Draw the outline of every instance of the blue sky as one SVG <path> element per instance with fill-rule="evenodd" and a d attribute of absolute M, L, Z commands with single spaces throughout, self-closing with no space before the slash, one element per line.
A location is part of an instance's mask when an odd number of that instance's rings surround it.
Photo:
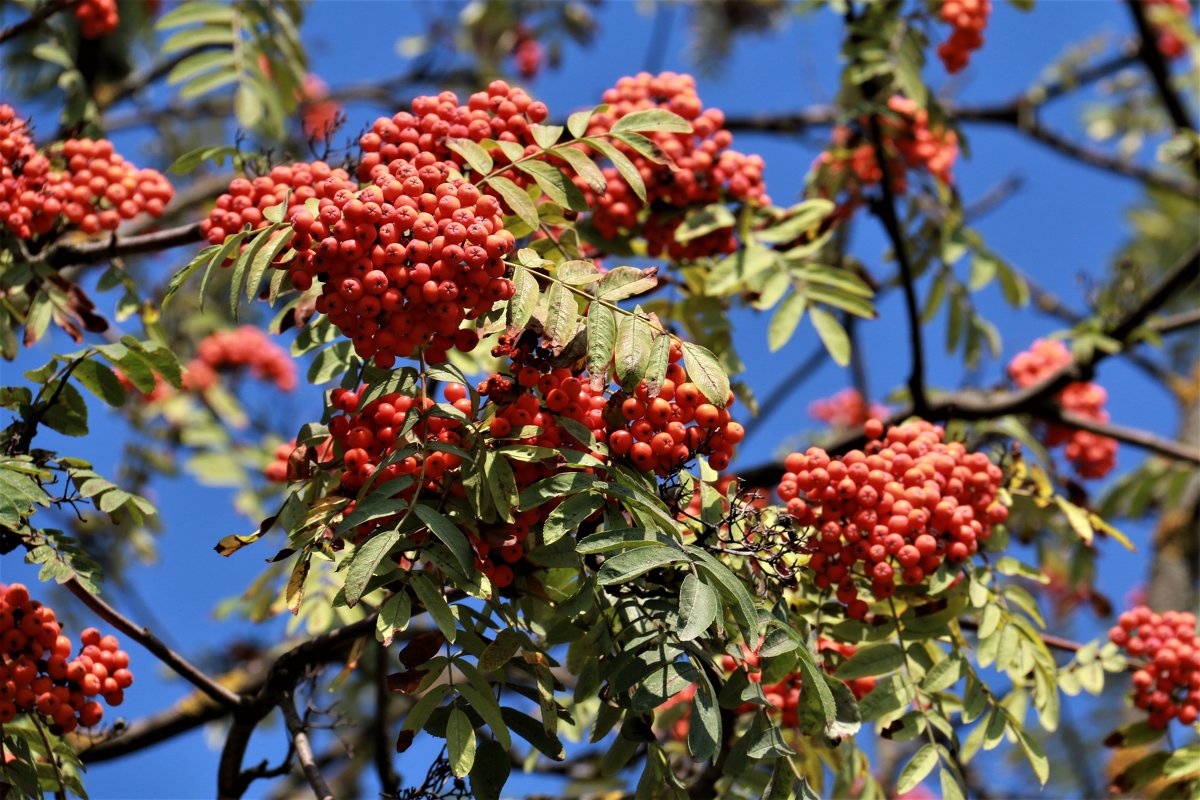
<path fill-rule="evenodd" d="M 977 126 L 967 129 L 974 158 L 960 160 L 954 172 L 966 203 L 1016 173 L 1025 180 L 1018 195 L 976 224 L 991 248 L 1079 309 L 1084 279 L 1104 275 L 1107 257 L 1127 236 L 1122 213 L 1140 198 L 1137 184 L 1072 163 L 1007 129 Z M 213 619 L 212 610 L 220 600 L 238 593 L 259 571 L 271 545 L 222 560 L 211 548 L 223 534 L 248 531 L 255 524 L 233 512 L 228 492 L 179 481 L 159 481 L 154 488 L 166 523 L 157 565 L 130 569 L 129 578 L 157 621 L 190 656 L 237 636 L 271 638 L 282 630 L 279 622 L 257 627 Z M 698 72 L 699 92 L 706 105 L 722 107 L 728 115 L 789 110 L 830 100 L 836 87 L 841 30 L 835 15 L 822 13 L 796 19 L 779 32 L 741 37 L 726 64 Z M 973 55 L 970 68 L 950 85 L 936 60 L 925 68 L 930 81 L 973 103 L 1008 100 L 1038 78 L 1041 69 L 1083 37 L 1123 34 L 1129 26 L 1124 5 L 1106 0 L 1041 1 L 1030 14 L 997 0 L 984 49 Z M 657 47 L 662 68 L 692 72 L 686 16 L 676 11 L 667 40 L 651 43 L 652 21 L 634 2 L 610 2 L 598 10 L 599 37 L 588 50 L 568 49 L 562 67 L 526 85 L 557 117 L 594 103 L 617 78 L 638 71 Z M 311 6 L 304 28 L 314 71 L 333 87 L 401 73 L 406 65 L 395 49 L 397 39 L 417 32 L 435 4 L 319 0 Z M 92 767 L 86 781 L 93 798 L 193 798 L 213 795 L 220 735 L 198 731 L 121 761 Z M 1116 358 L 1101 368 L 1099 380 L 1109 391 L 1112 418 L 1170 436 L 1176 423 L 1170 397 Z M 736 344 L 748 367 L 743 377 L 762 398 L 812 347 L 816 339 L 804 325 L 786 348 L 772 355 L 765 348 L 767 316 L 735 311 Z M 810 402 L 850 385 L 849 373 L 828 363 L 741 450 L 734 468 L 771 459 L 780 441 L 813 427 L 805 412 Z M 905 383 L 909 357 L 899 295 L 881 301 L 879 322 L 860 326 L 860 342 L 869 366 L 872 389 L 877 395 Z M 823 134 L 817 131 L 807 141 L 738 134 L 733 147 L 765 156 L 770 195 L 781 206 L 795 201 Z M 986 290 L 977 301 L 1004 334 L 1004 357 L 984 364 L 980 378 L 984 384 L 999 382 L 1008 358 L 1060 324 L 1028 311 L 1013 313 L 994 290 Z M 127 720 L 153 713 L 183 696 L 189 687 L 156 667 L 150 654 L 130 645 L 137 681 L 120 712 Z M 108 412 L 93 402 L 93 437 L 78 441 L 41 433 L 37 444 L 94 459 L 101 472 L 112 475 L 124 426 L 98 424 Z M 1100 587 L 1118 602 L 1145 574 L 1144 549 L 1130 556 L 1109 543 L 1100 562 Z M 959 359 L 941 353 L 941 321 L 928 328 L 930 384 L 953 388 L 964 379 Z M 876 223 L 865 216 L 856 227 L 854 252 L 879 275 L 892 271 L 882 259 L 886 244 Z M 279 759 L 286 750 L 283 731 L 278 725 L 258 730 L 245 763 Z M 318 415 L 319 392 L 308 389 L 287 400 L 283 436 L 290 436 L 301 421 Z M 1067 98 L 1044 111 L 1043 122 L 1078 136 L 1080 101 Z M 22 353 L 16 364 L 0 365 L 5 384 L 19 381 L 20 370 L 41 364 L 62 340 Z M 424 736 L 398 765 L 410 780 L 419 777 L 434 745 Z M 36 580 L 32 571 L 11 554 L 0 563 L 3 581 Z M 392 110 L 357 104 L 347 109 L 351 131 Z M 508 787 L 512 794 L 548 789 L 547 783 L 514 776 Z M 132 598 L 111 587 L 108 596 L 135 617 L 140 613 Z M 117 143 L 134 161 L 140 140 L 131 136 Z M 1148 527 L 1129 525 L 1127 531 L 1138 545 L 1145 545 Z M 1139 453 L 1124 447 L 1119 456 L 1121 467 L 1136 463 Z M 163 261 L 164 275 L 188 257 L 182 251 Z M 110 307 L 116 296 L 102 295 L 100 305 Z M 1095 626 L 1083 626 L 1078 635 L 1094 634 Z"/>

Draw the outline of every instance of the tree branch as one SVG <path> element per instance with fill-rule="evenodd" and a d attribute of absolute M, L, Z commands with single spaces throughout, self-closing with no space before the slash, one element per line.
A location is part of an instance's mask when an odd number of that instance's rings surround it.
<path fill-rule="evenodd" d="M 66 588 L 96 614 L 142 646 L 178 674 L 191 683 L 215 701 L 228 708 L 235 708 L 243 704 L 242 697 L 221 685 L 164 644 L 145 627 L 140 627 L 122 615 L 114 608 L 84 587 L 77 578 L 73 577 L 64 584 Z"/>
<path fill-rule="evenodd" d="M 1177 460 L 1200 465 L 1200 450 L 1176 441 L 1155 435 L 1144 430 L 1097 420 L 1064 411 L 1059 405 L 1047 405 L 1034 410 L 1033 415 L 1045 421 L 1057 423 L 1109 437 L 1128 444 Z"/>
<path fill-rule="evenodd" d="M 57 13 L 78 4 L 82 0 L 51 0 L 40 9 L 34 12 L 27 18 L 0 31 L 0 44 L 21 35 L 36 29 L 47 19 Z"/>
<path fill-rule="evenodd" d="M 333 793 L 319 770 L 306 732 L 306 728 L 297 711 L 291 692 L 287 692 L 279 704 L 287 727 L 292 736 L 293 744 L 302 769 L 315 795 L 318 800 L 333 800 Z"/>
<path fill-rule="evenodd" d="M 1195 130 L 1196 126 L 1182 100 L 1170 84 L 1170 73 L 1165 60 L 1157 45 L 1158 37 L 1146 16 L 1144 0 L 1126 0 L 1126 5 L 1132 16 L 1141 41 L 1138 56 L 1149 72 L 1162 102 L 1177 132 L 1185 130 Z M 1200 179 L 1200 161 L 1193 161 L 1193 168 Z"/>
<path fill-rule="evenodd" d="M 923 415 L 929 407 L 925 389 L 924 349 L 921 318 L 916 299 L 915 277 L 908 255 L 904 232 L 896 215 L 894 194 L 891 175 L 891 168 L 886 150 L 879 115 L 872 115 L 869 122 L 870 135 L 877 163 L 881 171 L 880 189 L 882 197 L 872 204 L 872 208 L 880 219 L 890 240 L 900 271 L 900 281 L 904 294 L 908 322 L 911 356 L 911 368 L 908 384 L 915 413 Z"/>
<path fill-rule="evenodd" d="M 1200 308 L 1195 308 L 1160 318 L 1150 323 L 1150 327 L 1158 333 L 1164 335 L 1200 324 Z"/>
<path fill-rule="evenodd" d="M 937 395 L 930 399 L 925 418 L 932 420 L 958 419 L 969 420 L 989 419 L 1011 414 L 1034 413 L 1047 406 L 1048 402 L 1071 382 L 1090 379 L 1097 364 L 1111 354 L 1096 348 L 1088 359 L 1073 361 L 1041 382 L 1021 390 L 984 392 L 968 390 Z M 1200 275 L 1200 244 L 1188 253 L 1168 271 L 1165 278 L 1135 306 L 1102 331 L 1103 335 L 1120 343 L 1123 349 L 1129 346 L 1129 338 L 1156 311 Z M 746 486 L 764 487 L 777 483 L 783 474 L 783 464 L 771 463 L 743 470 L 739 474 Z M 826 446 L 830 452 L 842 452 L 863 445 L 866 439 L 861 432 L 849 432 Z M 914 413 L 913 406 L 894 412 L 888 419 L 888 423 L 899 423 Z M 1141 444 L 1142 437 L 1130 436 L 1130 444 Z M 1108 429 L 1124 433 L 1130 430 L 1117 427 Z"/>
<path fill-rule="evenodd" d="M 57 242 L 36 256 L 35 260 L 42 261 L 55 268 L 94 263 L 123 256 L 162 251 L 203 240 L 200 223 L 196 222 L 173 228 L 137 235 L 112 235 L 106 240 L 79 242 Z"/>

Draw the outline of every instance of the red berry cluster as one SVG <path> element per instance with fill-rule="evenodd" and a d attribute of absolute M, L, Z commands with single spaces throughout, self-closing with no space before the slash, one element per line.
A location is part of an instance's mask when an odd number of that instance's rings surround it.
<path fill-rule="evenodd" d="M 744 428 L 730 417 L 729 408 L 735 400 L 731 392 L 722 408 L 708 401 L 694 383 L 690 382 L 682 361 L 683 351 L 678 341 L 671 341 L 667 374 L 655 396 L 643 380 L 631 394 L 612 392 L 580 373 L 561 368 L 550 371 L 526 350 L 518 352 L 500 347 L 493 351 L 512 355 L 516 385 L 530 391 L 516 400 L 497 400 L 512 387 L 512 381 L 497 374 L 479 387 L 481 393 L 493 398 L 500 409 L 492 423 L 492 435 L 503 436 L 518 424 L 540 424 L 527 421 L 539 416 L 553 420 L 554 415 L 573 418 L 593 431 L 599 441 L 606 441 L 613 456 L 626 457 L 641 471 L 668 475 L 699 455 L 705 455 L 713 469 L 725 470 L 733 456 L 735 447 L 745 436 Z M 551 433 L 550 440 L 560 436 L 569 441 L 565 434 Z M 536 388 L 541 400 L 531 391 Z"/>
<path fill-rule="evenodd" d="M 94 698 L 99 695 L 111 706 L 121 705 L 125 690 L 133 683 L 128 654 L 121 650 L 115 636 L 103 636 L 93 627 L 81 633 L 82 648 L 78 656 L 71 658 L 71 640 L 64 636 L 52 610 L 31 598 L 28 589 L 22 584 L 0 585 L 0 724 L 9 722 L 20 712 L 38 712 L 50 721 L 56 733 L 69 733 L 79 726 L 90 727 L 100 723 L 104 709 Z"/>
<path fill-rule="evenodd" d="M 174 392 L 173 387 L 163 379 L 161 375 L 155 373 L 155 387 L 149 392 L 141 392 L 122 370 L 114 367 L 113 372 L 127 394 L 136 394 L 144 402 L 150 403 L 159 401 L 171 396 Z"/>
<path fill-rule="evenodd" d="M 82 37 L 86 39 L 94 39 L 108 35 L 115 31 L 119 23 L 118 6 L 116 0 L 81 0 L 74 6 L 74 13 L 80 24 Z"/>
<path fill-rule="evenodd" d="M 513 289 L 503 258 L 514 249 L 515 237 L 503 227 L 500 203 L 471 183 L 451 175 L 454 165 L 421 151 L 410 161 L 399 158 L 372 170 L 373 185 L 357 193 L 347 189 L 321 200 L 316 216 L 304 208 L 290 215 L 296 234 L 292 244 L 301 256 L 287 264 L 294 286 L 305 291 L 316 277 L 323 281 L 322 294 L 316 301 L 316 310 L 325 314 L 354 344 L 357 354 L 389 369 L 398 357 L 410 357 L 423 345 L 426 363 L 444 363 L 451 348 L 470 352 L 479 340 L 475 330 L 459 326 L 488 312 L 496 302 L 510 299 Z"/>
<path fill-rule="evenodd" d="M 311 139 L 324 140 L 329 138 L 337 127 L 342 108 L 340 104 L 329 97 L 329 88 L 317 75 L 310 73 L 304 78 L 300 107 L 303 134 Z"/>
<path fill-rule="evenodd" d="M 983 33 L 992 9 L 990 0 L 941 0 L 940 14 L 942 21 L 954 27 L 950 37 L 938 46 L 937 52 L 948 72 L 956 73 L 962 70 L 968 64 L 971 53 L 983 46 Z"/>
<path fill-rule="evenodd" d="M 880 120 L 893 192 L 904 193 L 907 189 L 907 170 L 924 169 L 944 183 L 952 183 L 952 168 L 958 154 L 957 134 L 939 125 L 931 125 L 927 111 L 920 109 L 914 101 L 897 95 L 889 99 L 888 107 L 896 116 L 883 116 Z M 834 150 L 822 152 L 814 165 L 823 171 L 826 180 L 842 184 L 851 196 L 853 205 L 860 201 L 859 195 L 864 187 L 881 183 L 884 173 L 878 162 L 873 144 L 860 133 L 844 126 L 838 126 L 833 131 Z M 869 123 L 863 120 L 861 127 L 865 129 Z"/>
<path fill-rule="evenodd" d="M 186 389 L 203 392 L 218 383 L 218 371 L 222 370 L 247 368 L 252 376 L 260 380 L 272 382 L 281 391 L 287 392 L 295 389 L 297 380 L 294 362 L 286 351 L 276 344 L 262 330 L 250 325 L 244 325 L 235 329 L 213 332 L 198 344 L 196 357 L 187 366 Z"/>
<path fill-rule="evenodd" d="M 267 227 L 270 223 L 264 216 L 265 211 L 287 199 L 289 204 L 282 219 L 289 220 L 293 214 L 303 208 L 305 202 L 314 198 L 331 198 L 341 189 L 353 191 L 358 187 L 349 182 L 349 176 L 344 170 L 331 168 L 326 162 L 317 161 L 310 163 L 299 162 L 275 167 L 267 174 L 253 179 L 237 178 L 232 181 L 228 191 L 217 198 L 214 208 L 207 219 L 201 223 L 201 229 L 210 244 L 220 244 L 230 235 L 242 230 L 248 225 L 252 230 Z"/>
<path fill-rule="evenodd" d="M 27 239 L 48 233 L 61 220 L 89 235 L 105 230 L 115 230 L 121 222 L 145 213 L 158 217 L 173 194 L 173 188 L 161 174 L 152 169 L 138 169 L 116 153 L 108 140 L 72 139 L 53 145 L 44 153 L 38 152 L 31 139 L 26 122 L 18 117 L 12 106 L 0 105 L 0 223 L 18 238 Z"/>
<path fill-rule="evenodd" d="M 1104 477 L 1114 468 L 1118 442 L 1112 438 L 1061 425 L 1050 424 L 1045 426 L 1046 444 L 1051 447 L 1065 444 L 1064 454 L 1081 477 L 1091 479 Z M 1062 341 L 1037 339 L 1029 350 L 1018 354 L 1009 365 L 1008 372 L 1013 381 L 1021 388 L 1035 385 L 1072 363 L 1072 356 Z M 1056 400 L 1065 411 L 1102 422 L 1109 419 L 1108 413 L 1103 409 L 1108 395 L 1103 388 L 1093 382 L 1074 382 L 1065 387 Z"/>
<path fill-rule="evenodd" d="M 412 112 L 402 111 L 391 117 L 378 117 L 370 131 L 359 139 L 363 153 L 358 170 L 358 179 L 365 181 L 373 179 L 377 168 L 385 167 L 397 159 L 411 161 L 419 153 L 431 153 L 438 159 L 451 161 L 461 167 L 464 161 L 445 144 L 446 138 L 464 138 L 479 142 L 485 139 L 517 142 L 529 147 L 534 144 L 528 130 L 530 125 L 544 122 L 550 112 L 545 104 L 531 99 L 523 90 L 499 80 L 490 83 L 487 90 L 471 94 L 466 105 L 460 105 L 456 93 L 445 91 L 436 96 L 419 96 L 412 101 Z M 492 153 L 499 163 L 506 163 L 502 153 L 497 148 Z"/>
<path fill-rule="evenodd" d="M 757 155 L 750 156 L 728 149 L 734 136 L 724 128 L 724 114 L 716 108 L 704 109 L 692 76 L 666 72 L 656 76 L 644 72 L 632 77 L 623 77 L 602 96 L 610 110 L 591 117 L 587 133 L 592 136 L 606 134 L 623 117 L 634 112 L 657 108 L 670 110 L 692 124 L 692 133 L 653 132 L 648 135 L 674 163 L 674 167 L 656 163 L 623 144 L 615 143 L 635 164 L 646 186 L 647 200 L 645 206 L 630 192 L 611 167 L 605 170 L 609 190 L 597 197 L 581 178 L 575 179 L 591 202 L 593 224 L 604 238 L 611 239 L 638 233 L 645 237 L 651 256 L 666 253 L 675 260 L 731 252 L 737 247 L 732 228 L 721 229 L 681 244 L 674 239 L 686 209 L 732 199 L 769 205 L 763 181 L 763 160 Z M 651 210 L 643 221 L 643 210 L 648 206 Z"/>
<path fill-rule="evenodd" d="M 544 62 L 544 51 L 533 30 L 526 25 L 522 24 L 517 26 L 515 31 L 516 39 L 513 50 L 514 62 L 518 72 L 524 79 L 531 79 L 536 76 Z"/>
<path fill-rule="evenodd" d="M 943 442 L 944 429 L 920 420 L 889 428 L 885 434 L 879 420 L 869 420 L 864 427 L 870 441 L 863 450 L 854 450 L 841 457 L 832 457 L 819 447 L 788 455 L 778 493 L 800 525 L 817 529 L 806 547 L 812 553 L 809 565 L 819 589 L 836 586 L 836 595 L 852 618 L 861 619 L 869 609 L 854 581 L 857 574 L 868 580 L 875 599 L 890 598 L 900 580 L 909 585 L 919 585 L 945 561 L 961 565 L 991 534 L 993 526 L 1007 519 L 1007 508 L 995 500 L 1003 472 L 982 453 L 969 453 L 960 442 Z"/>
<path fill-rule="evenodd" d="M 1200 716 L 1200 638 L 1197 634 L 1195 615 L 1189 612 L 1166 611 L 1160 615 L 1142 605 L 1120 615 L 1118 625 L 1109 630 L 1109 639 L 1134 657 L 1143 659 L 1148 663 L 1133 673 L 1134 705 L 1149 712 L 1148 724 L 1153 728 L 1165 729 L 1173 718 L 1185 725 L 1192 725 Z"/>
<path fill-rule="evenodd" d="M 888 414 L 888 408 L 876 403 L 867 404 L 856 388 L 847 388 L 827 398 L 814 401 L 809 407 L 810 416 L 825 423 L 834 428 L 855 428 L 862 425 L 870 418 L 885 418 Z"/>
<path fill-rule="evenodd" d="M 1173 59 L 1181 57 L 1186 54 L 1188 49 L 1187 44 L 1168 28 L 1164 26 L 1158 29 L 1157 47 L 1165 57 Z M 1189 19 L 1192 13 L 1192 7 L 1188 0 L 1145 0 L 1146 6 L 1164 5 L 1168 6 L 1184 20 Z"/>

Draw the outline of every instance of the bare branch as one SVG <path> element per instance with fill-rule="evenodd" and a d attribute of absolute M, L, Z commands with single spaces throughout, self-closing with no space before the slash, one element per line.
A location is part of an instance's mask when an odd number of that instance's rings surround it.
<path fill-rule="evenodd" d="M 333 800 L 333 793 L 319 770 L 306 732 L 306 728 L 297 711 L 292 694 L 288 691 L 279 704 L 287 727 L 292 736 L 294 747 L 302 769 L 315 795 L 318 800 Z"/>
<path fill-rule="evenodd" d="M 1045 421 L 1057 423 L 1109 437 L 1128 444 L 1177 460 L 1200 465 L 1200 450 L 1170 439 L 1158 436 L 1147 431 L 1113 423 L 1100 421 L 1064 411 L 1058 405 L 1049 405 L 1033 410 L 1033 415 Z"/>
<path fill-rule="evenodd" d="M 36 30 L 47 19 L 57 13 L 78 4 L 82 0 L 50 0 L 40 9 L 34 12 L 27 18 L 0 31 L 0 44 L 18 36 Z"/>
<path fill-rule="evenodd" d="M 1149 72 L 1158 92 L 1160 99 L 1178 133 L 1184 130 L 1195 130 L 1196 126 L 1182 100 L 1171 85 L 1169 69 L 1165 60 L 1157 45 L 1158 37 L 1146 16 L 1145 6 L 1143 0 L 1126 0 L 1126 5 L 1132 16 L 1141 41 L 1138 56 Z M 1193 168 L 1200 179 L 1200 161 L 1193 161 Z"/>
<path fill-rule="evenodd" d="M 145 627 L 140 627 L 122 615 L 114 608 L 84 587 L 77 578 L 73 577 L 65 583 L 66 588 L 100 617 L 142 646 L 182 677 L 187 680 L 215 701 L 229 708 L 235 708 L 243 704 L 243 698 L 220 684 L 168 647 Z"/>
<path fill-rule="evenodd" d="M 204 240 L 199 222 L 173 228 L 137 235 L 122 236 L 114 234 L 106 240 L 80 242 L 58 242 L 35 257 L 56 268 L 99 262 L 118 257 L 160 251 Z"/>

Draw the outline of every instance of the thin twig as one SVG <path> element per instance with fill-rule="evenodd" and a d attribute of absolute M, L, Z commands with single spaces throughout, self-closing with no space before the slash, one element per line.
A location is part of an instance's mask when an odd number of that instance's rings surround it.
<path fill-rule="evenodd" d="M 1150 327 L 1158 333 L 1164 335 L 1200 324 L 1200 308 L 1195 308 L 1159 318 L 1150 323 Z"/>
<path fill-rule="evenodd" d="M 301 767 L 315 795 L 318 800 L 333 800 L 334 795 L 316 763 L 304 724 L 297 711 L 292 694 L 288 691 L 279 704 L 287 727 L 292 736 L 293 744 Z"/>
<path fill-rule="evenodd" d="M 928 399 L 926 395 L 923 338 L 921 317 L 916 298 L 915 275 L 909 259 L 904 232 L 896 215 L 895 200 L 891 176 L 891 168 L 885 146 L 881 123 L 879 115 L 872 115 L 869 122 L 870 134 L 877 164 L 881 171 L 880 187 L 882 197 L 872 204 L 872 208 L 880 219 L 891 242 L 894 254 L 900 270 L 900 280 L 905 299 L 911 355 L 911 367 L 908 384 L 915 414 L 923 415 L 928 408 Z"/>
<path fill-rule="evenodd" d="M 137 642 L 177 673 L 220 704 L 230 708 L 235 708 L 243 704 L 243 699 L 236 693 L 221 685 L 167 646 L 150 632 L 149 628 L 141 627 L 121 614 L 114 608 L 83 586 L 77 578 L 73 577 L 65 583 L 66 588 L 100 617 Z"/>
<path fill-rule="evenodd" d="M 47 19 L 57 13 L 78 4 L 82 0 L 51 0 L 40 9 L 34 12 L 27 18 L 0 31 L 0 44 L 25 33 L 35 30 Z"/>
<path fill-rule="evenodd" d="M 1033 415 L 1044 421 L 1057 423 L 1114 439 L 1175 460 L 1200 465 L 1200 449 L 1139 429 L 1108 422 L 1104 422 L 1065 411 L 1058 405 L 1048 405 L 1033 410 Z"/>

